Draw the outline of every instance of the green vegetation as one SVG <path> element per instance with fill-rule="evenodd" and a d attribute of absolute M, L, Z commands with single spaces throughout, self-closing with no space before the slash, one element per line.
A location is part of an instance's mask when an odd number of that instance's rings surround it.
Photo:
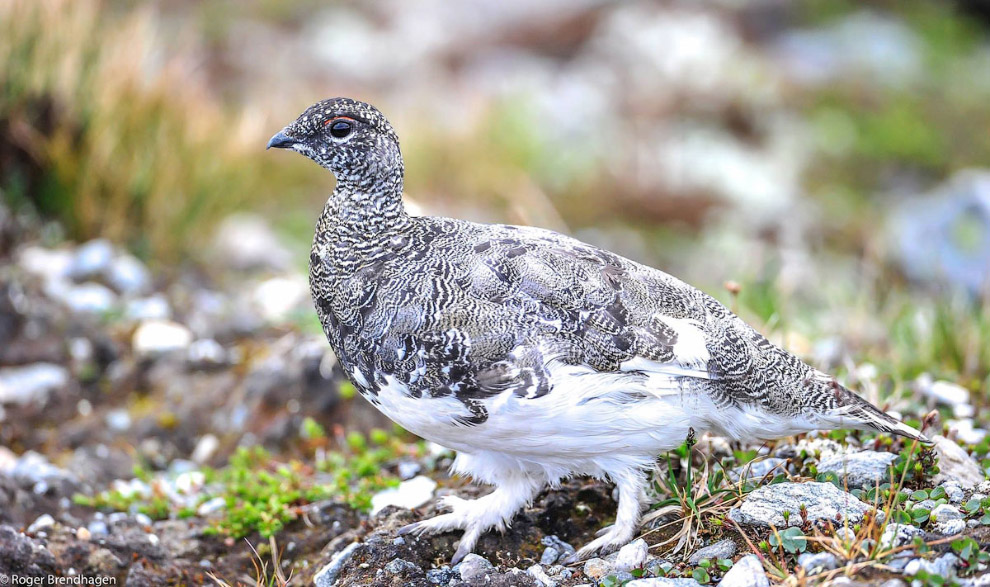
<path fill-rule="evenodd" d="M 117 489 L 102 492 L 94 496 L 75 495 L 76 504 L 108 511 L 142 512 L 154 519 L 181 518 L 194 515 L 199 506 L 216 498 L 222 499 L 223 503 L 210 531 L 224 536 L 243 537 L 256 532 L 266 538 L 275 535 L 289 523 L 297 519 L 303 505 L 330 499 L 340 501 L 362 511 L 370 510 L 372 495 L 386 488 L 398 486 L 398 479 L 387 472 L 387 464 L 405 453 L 418 454 L 423 448 L 405 444 L 401 439 L 382 430 L 372 431 L 370 444 L 361 433 L 353 432 L 347 435 L 346 449 L 328 452 L 329 441 L 323 429 L 313 420 L 305 419 L 299 433 L 304 446 L 316 453 L 315 466 L 300 460 L 280 461 L 262 447 L 238 448 L 227 466 L 219 469 L 203 468 L 203 489 L 191 504 L 178 505 L 169 498 L 164 482 L 140 470 L 134 473 L 151 487 L 150 493 L 128 492 Z"/>

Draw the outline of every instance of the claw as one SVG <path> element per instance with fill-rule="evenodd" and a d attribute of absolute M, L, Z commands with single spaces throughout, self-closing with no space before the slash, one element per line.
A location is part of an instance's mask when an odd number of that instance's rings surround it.
<path fill-rule="evenodd" d="M 462 561 L 471 551 L 471 549 L 465 548 L 462 540 L 453 556 L 451 560 L 451 566 L 456 565 Z"/>

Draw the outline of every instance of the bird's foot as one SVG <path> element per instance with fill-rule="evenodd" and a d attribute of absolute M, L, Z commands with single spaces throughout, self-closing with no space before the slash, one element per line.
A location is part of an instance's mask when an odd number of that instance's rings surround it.
<path fill-rule="evenodd" d="M 620 548 L 629 542 L 635 532 L 634 528 L 619 528 L 613 525 L 602 529 L 597 532 L 597 538 L 580 549 L 564 561 L 564 564 L 572 564 L 596 555 L 604 555 L 612 552 Z"/>
<path fill-rule="evenodd" d="M 449 513 L 443 514 L 404 526 L 398 531 L 399 535 L 411 534 L 418 536 L 437 534 L 453 530 L 465 529 L 465 532 L 459 543 L 451 562 L 452 565 L 459 563 L 465 556 L 473 551 L 482 532 L 487 529 L 476 521 L 471 514 L 471 505 L 477 500 L 466 500 L 453 496 L 446 496 L 440 500 L 439 507 L 453 510 Z"/>

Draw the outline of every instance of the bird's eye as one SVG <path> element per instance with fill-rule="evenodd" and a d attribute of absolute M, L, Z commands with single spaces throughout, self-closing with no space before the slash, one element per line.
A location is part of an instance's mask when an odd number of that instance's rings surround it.
<path fill-rule="evenodd" d="M 349 135 L 352 130 L 352 126 L 350 122 L 342 121 L 336 121 L 330 123 L 330 134 L 335 138 L 343 138 Z"/>

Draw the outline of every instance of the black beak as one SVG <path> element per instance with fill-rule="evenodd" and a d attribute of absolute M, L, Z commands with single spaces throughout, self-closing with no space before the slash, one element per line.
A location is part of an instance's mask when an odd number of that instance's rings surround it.
<path fill-rule="evenodd" d="M 265 150 L 275 147 L 276 148 L 289 148 L 298 143 L 297 140 L 285 134 L 284 130 L 274 135 L 269 141 Z"/>

